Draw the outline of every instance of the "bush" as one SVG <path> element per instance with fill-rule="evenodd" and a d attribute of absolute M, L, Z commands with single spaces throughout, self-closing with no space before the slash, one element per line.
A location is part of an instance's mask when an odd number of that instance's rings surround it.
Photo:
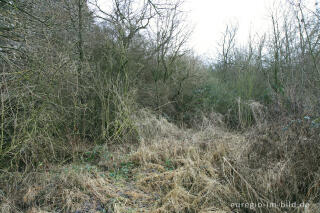
<path fill-rule="evenodd" d="M 218 70 L 213 70 L 207 75 L 208 79 L 201 85 L 194 90 L 192 98 L 196 99 L 197 106 L 204 111 L 215 111 L 225 115 L 225 121 L 229 127 L 239 129 L 247 128 L 258 122 L 251 104 L 253 102 L 257 102 L 268 106 L 271 102 L 271 94 L 266 83 L 262 81 L 262 74 L 252 71 L 241 71 L 237 72 L 230 70 L 224 71 L 229 73 L 230 77 L 226 79 L 224 75 Z"/>

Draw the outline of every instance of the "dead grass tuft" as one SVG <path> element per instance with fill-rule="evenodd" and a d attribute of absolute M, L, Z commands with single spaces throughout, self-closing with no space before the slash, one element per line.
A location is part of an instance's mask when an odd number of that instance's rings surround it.
<path fill-rule="evenodd" d="M 211 212 L 220 210 L 225 211 L 230 211 L 228 200 L 229 201 L 235 200 L 234 192 L 222 181 L 223 174 L 221 170 L 224 158 L 235 157 L 231 153 L 232 148 L 237 146 L 244 142 L 244 138 L 239 135 L 229 133 L 218 127 L 216 122 L 212 124 L 208 119 L 203 119 L 203 123 L 197 131 L 171 128 L 171 135 L 168 136 L 161 133 L 153 133 L 151 140 L 147 135 L 142 134 L 143 139 L 141 145 L 136 152 L 131 154 L 131 161 L 135 162 L 139 167 L 138 184 L 142 190 L 152 193 L 157 192 L 161 198 L 155 207 L 154 212 Z M 164 121 L 157 123 L 159 130 L 168 128 L 168 124 Z M 150 122 L 151 127 L 147 125 L 143 126 L 143 131 L 148 131 L 156 126 Z"/>
<path fill-rule="evenodd" d="M 232 133 L 204 118 L 197 129 L 182 129 L 170 123 L 165 118 L 158 118 L 143 109 L 136 117 L 137 128 L 140 138 L 140 143 L 125 147 L 104 147 L 98 152 L 100 159 L 98 166 L 88 165 L 70 165 L 36 173 L 20 174 L 8 173 L 1 175 L 1 212 L 50 212 L 54 211 L 67 212 L 74 212 L 78 210 L 92 212 L 104 209 L 110 212 L 197 212 L 205 213 L 216 212 L 269 212 L 273 213 L 284 212 L 319 212 L 320 176 L 319 170 L 320 148 L 318 143 L 319 135 L 318 129 L 310 127 L 308 121 L 294 122 L 286 129 L 280 128 L 283 124 L 263 125 L 245 134 Z M 308 203 L 307 207 L 288 208 L 276 207 L 271 208 L 263 207 L 234 207 L 231 203 L 267 204 L 268 203 L 287 202 Z M 9 184 L 5 184 L 4 180 L 8 180 Z M 103 156 L 110 156 L 103 160 Z"/>

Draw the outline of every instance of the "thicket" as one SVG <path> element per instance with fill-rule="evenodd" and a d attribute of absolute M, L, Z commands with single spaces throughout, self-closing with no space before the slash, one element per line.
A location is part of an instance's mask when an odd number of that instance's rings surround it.
<path fill-rule="evenodd" d="M 259 124 L 264 120 L 293 119 L 308 116 L 316 122 L 319 117 L 319 94 L 319 51 L 319 10 L 313 9 L 318 6 L 305 1 L 282 1 L 269 10 L 271 31 L 262 35 L 254 34 L 255 36 L 250 35 L 246 45 L 240 45 L 237 41 L 237 35 L 238 29 L 237 25 L 233 24 L 227 26 L 219 44 L 219 54 L 216 61 L 210 67 L 208 80 L 201 85 L 195 96 L 201 97 L 200 102 L 206 110 L 212 109 L 226 116 L 226 121 L 231 128 L 244 129 L 255 124 Z"/>
<path fill-rule="evenodd" d="M 308 9 L 303 3 L 297 4 L 288 1 L 285 8 L 286 12 L 274 10 L 270 16 L 273 31 L 260 37 L 254 37 L 244 46 L 237 45 L 237 26 L 228 26 L 221 39 L 219 56 L 214 62 L 204 63 L 185 47 L 191 32 L 186 31 L 185 13 L 180 10 L 182 2 L 146 0 L 142 3 L 134 0 L 115 0 L 109 9 L 103 10 L 97 1 L 76 0 L 72 1 L 12 1 L 2 0 L 0 5 L 1 15 L 0 49 L 1 63 L 1 119 L 0 162 L 1 168 L 22 169 L 34 169 L 58 162 L 68 162 L 74 160 L 74 154 L 67 151 L 76 144 L 130 143 L 140 140 L 132 118 L 138 108 L 149 108 L 156 114 L 160 115 L 182 126 L 192 127 L 203 115 L 215 112 L 221 113 L 229 128 L 243 130 L 253 125 L 281 118 L 292 119 L 309 116 L 313 123 L 319 123 L 320 102 L 319 95 L 319 12 Z"/>
<path fill-rule="evenodd" d="M 271 31 L 261 36 L 251 36 L 246 45 L 238 45 L 236 25 L 229 25 L 223 33 L 217 58 L 204 62 L 186 47 L 190 33 L 180 1 L 162 0 L 113 0 L 109 8 L 102 8 L 98 1 L 76 0 L 0 0 L 0 198 L 0 212 L 43 211 L 76 212 L 89 206 L 100 211 L 127 212 L 134 210 L 164 212 L 210 212 L 214 211 L 265 212 L 280 212 L 293 209 L 268 208 L 254 209 L 243 208 L 231 209 L 231 203 L 265 203 L 287 201 L 300 203 L 307 202 L 312 206 L 308 209 L 296 208 L 293 212 L 317 212 L 319 200 L 320 74 L 319 70 L 320 20 L 319 13 L 303 1 L 296 2 L 284 1 L 282 7 L 275 7 L 270 14 Z"/>
<path fill-rule="evenodd" d="M 201 75 L 196 74 L 202 65 L 184 46 L 189 34 L 184 28 L 184 13 L 180 11 L 181 1 L 146 1 L 141 4 L 137 1 L 115 0 L 109 9 L 103 10 L 97 1 L 76 0 L 72 1 L 10 1 L 2 0 L 1 5 L 1 32 L 0 36 L 1 76 L 1 123 L 0 162 L 1 168 L 23 169 L 35 169 L 57 162 L 70 162 L 75 154 L 68 151 L 74 145 L 80 143 L 91 145 L 107 143 L 131 143 L 138 139 L 132 120 L 135 110 L 140 107 L 148 107 L 160 114 L 165 114 L 173 119 L 179 119 L 179 103 L 183 102 L 182 91 L 192 75 Z"/>

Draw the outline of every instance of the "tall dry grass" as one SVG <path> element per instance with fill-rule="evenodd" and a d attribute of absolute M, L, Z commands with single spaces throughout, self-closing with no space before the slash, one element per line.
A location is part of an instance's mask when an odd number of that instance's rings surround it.
<path fill-rule="evenodd" d="M 1 175 L 1 212 L 46 212 L 58 211 L 65 212 L 89 211 L 134 212 L 286 212 L 318 212 L 319 194 L 319 147 L 318 143 L 319 129 L 312 126 L 312 122 L 307 119 L 289 122 L 285 130 L 279 125 L 261 125 L 259 129 L 250 130 L 245 134 L 230 133 L 225 127 L 221 126 L 221 115 L 215 114 L 210 117 L 204 117 L 196 129 L 182 129 L 169 122 L 164 118 L 154 114 L 149 110 L 144 109 L 138 111 L 133 117 L 140 143 L 130 145 L 126 147 L 118 144 L 100 147 L 97 152 L 91 149 L 97 160 L 55 167 L 34 173 L 6 173 Z M 307 207 L 258 207 L 253 205 L 277 203 L 308 203 Z M 241 203 L 250 206 L 237 206 Z"/>

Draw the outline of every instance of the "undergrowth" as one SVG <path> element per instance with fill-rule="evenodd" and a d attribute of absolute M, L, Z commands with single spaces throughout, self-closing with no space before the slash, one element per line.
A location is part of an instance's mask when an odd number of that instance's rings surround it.
<path fill-rule="evenodd" d="M 312 126 L 312 122 L 307 117 L 298 122 L 288 120 L 288 125 L 281 123 L 270 125 L 265 124 L 244 134 L 230 133 L 223 126 L 219 126 L 220 120 L 219 116 L 204 117 L 196 129 L 181 129 L 147 110 L 140 110 L 135 117 L 136 129 L 139 135 L 140 140 L 139 144 L 127 146 L 114 145 L 110 146 L 96 146 L 83 153 L 80 162 L 62 166 L 56 166 L 33 173 L 13 173 L 3 172 L 1 176 L 1 212 L 80 212 L 84 211 L 95 212 L 279 212 L 317 212 L 319 208 L 319 184 L 320 178 L 318 161 L 320 152 L 318 141 L 320 129 Z M 290 207 L 286 206 L 266 207 L 266 204 L 288 202 L 299 204 L 306 203 L 304 207 Z M 257 204 L 264 205 L 258 208 Z"/>

